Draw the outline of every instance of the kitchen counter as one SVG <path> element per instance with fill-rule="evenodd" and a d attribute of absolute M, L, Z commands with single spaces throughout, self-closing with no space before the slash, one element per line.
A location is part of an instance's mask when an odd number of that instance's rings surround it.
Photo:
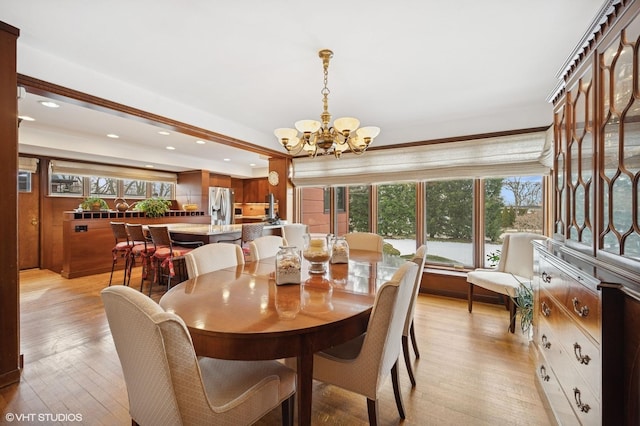
<path fill-rule="evenodd" d="M 173 239 L 177 241 L 200 241 L 206 244 L 211 243 L 231 241 L 235 241 L 240 239 L 242 231 L 242 224 L 224 225 L 214 225 L 187 223 L 168 223 L 168 227 Z M 277 225 L 272 225 L 265 222 L 263 235 L 282 235 L 282 226 L 286 224 L 286 220 Z"/>
<path fill-rule="evenodd" d="M 188 223 L 168 223 L 170 224 L 165 224 L 169 229 L 171 233 L 189 234 L 196 235 L 204 235 L 208 236 L 213 235 L 227 234 L 241 232 L 242 228 L 242 224 L 224 225 L 212 225 Z M 265 223 L 264 230 L 270 230 L 281 229 L 286 223 L 286 221 L 281 221 L 281 223 L 277 225 L 273 225 Z"/>

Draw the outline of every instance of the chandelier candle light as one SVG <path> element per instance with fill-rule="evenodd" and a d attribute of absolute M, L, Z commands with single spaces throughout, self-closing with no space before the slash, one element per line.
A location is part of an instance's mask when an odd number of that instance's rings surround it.
<path fill-rule="evenodd" d="M 314 120 L 300 120 L 295 123 L 296 129 L 284 128 L 278 128 L 273 132 L 286 150 L 294 155 L 304 150 L 312 157 L 316 156 L 319 148 L 323 149 L 325 154 L 334 154 L 336 158 L 340 158 L 342 152 L 350 150 L 357 155 L 364 153 L 370 144 L 380 131 L 378 127 L 371 126 L 359 128 L 360 123 L 358 119 L 350 117 L 339 118 L 335 120 L 332 127 L 330 127 L 331 115 L 328 110 L 328 96 L 330 92 L 327 86 L 328 82 L 328 67 L 333 54 L 332 50 L 324 49 L 319 52 L 319 56 L 322 60 L 324 72 L 324 86 L 322 90 L 324 108 L 321 117 L 321 122 Z"/>

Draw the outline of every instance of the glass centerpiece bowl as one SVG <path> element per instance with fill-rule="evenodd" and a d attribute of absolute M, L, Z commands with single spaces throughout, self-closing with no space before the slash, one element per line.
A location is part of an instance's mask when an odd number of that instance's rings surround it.
<path fill-rule="evenodd" d="M 324 274 L 327 269 L 327 264 L 331 257 L 331 244 L 328 236 L 313 236 L 309 234 L 305 234 L 304 238 L 303 257 L 310 263 L 309 274 Z"/>

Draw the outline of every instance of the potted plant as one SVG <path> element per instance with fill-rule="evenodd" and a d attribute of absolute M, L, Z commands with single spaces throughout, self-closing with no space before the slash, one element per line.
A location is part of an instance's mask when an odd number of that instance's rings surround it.
<path fill-rule="evenodd" d="M 515 291 L 515 295 L 512 299 L 516 306 L 517 310 L 520 314 L 520 324 L 523 334 L 526 334 L 530 329 L 532 324 L 533 318 L 534 303 L 533 298 L 533 291 L 531 287 L 531 283 L 522 283 L 521 281 L 519 286 Z"/>
<path fill-rule="evenodd" d="M 105 200 L 99 197 L 92 196 L 85 198 L 81 204 L 82 210 L 92 210 L 94 211 L 107 210 L 109 209 L 108 205 Z"/>
<path fill-rule="evenodd" d="M 136 203 L 135 210 L 144 212 L 147 217 L 160 217 L 170 210 L 171 201 L 161 198 L 154 197 L 147 199 L 143 200 Z"/>

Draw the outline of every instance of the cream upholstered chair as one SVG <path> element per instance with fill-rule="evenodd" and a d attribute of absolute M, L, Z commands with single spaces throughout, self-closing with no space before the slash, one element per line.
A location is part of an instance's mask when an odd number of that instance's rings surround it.
<path fill-rule="evenodd" d="M 182 319 L 173 313 L 166 312 L 155 302 L 143 294 L 128 287 L 106 287 L 101 293 L 109 325 L 121 364 L 129 399 L 129 411 L 133 424 L 145 425 L 250 424 L 281 404 L 284 424 L 292 424 L 293 404 L 295 389 L 295 373 L 278 361 L 229 361 L 196 356 L 189 333 Z"/>
<path fill-rule="evenodd" d="M 277 256 L 276 255 L 281 246 L 286 246 L 287 242 L 285 239 L 279 236 L 271 235 L 266 235 L 255 239 L 249 243 L 249 256 L 252 261 L 257 261 L 264 258 Z"/>
<path fill-rule="evenodd" d="M 418 248 L 412 261 L 418 265 L 418 271 L 414 285 L 413 294 L 406 317 L 402 337 L 402 344 L 404 359 L 412 387 L 415 387 L 416 383 L 410 360 L 409 345 L 409 340 L 410 338 L 416 358 L 420 357 L 415 334 L 414 325 L 414 313 L 416 300 L 420 289 L 426 257 L 426 245 L 423 245 Z"/>
<path fill-rule="evenodd" d="M 294 246 L 301 250 L 303 249 L 304 245 L 304 235 L 308 233 L 308 227 L 306 224 L 298 223 L 293 223 L 291 224 L 283 225 L 282 230 L 283 233 L 282 236 L 286 241 L 288 246 Z"/>
<path fill-rule="evenodd" d="M 344 235 L 345 240 L 346 240 L 350 250 L 359 250 L 374 251 L 379 253 L 383 253 L 383 246 L 384 242 L 383 238 L 379 235 L 373 233 L 365 232 L 352 232 Z"/>
<path fill-rule="evenodd" d="M 516 290 L 520 284 L 530 283 L 533 275 L 533 248 L 531 241 L 539 239 L 546 239 L 545 236 L 533 233 L 508 233 L 504 235 L 498 267 L 491 269 L 480 268 L 467 273 L 468 291 L 468 311 L 472 312 L 474 285 L 502 294 L 505 299 L 505 304 L 510 314 L 510 320 L 509 331 L 513 333 L 515 329 L 516 306 L 512 299 L 515 295 Z"/>
<path fill-rule="evenodd" d="M 194 278 L 202 274 L 216 270 L 245 264 L 243 250 L 238 244 L 226 243 L 213 243 L 204 245 L 193 250 L 185 255 L 185 260 L 187 272 L 189 278 Z"/>
<path fill-rule="evenodd" d="M 408 309 L 413 293 L 418 267 L 414 262 L 405 262 L 388 282 L 384 283 L 377 291 L 373 309 L 368 324 L 366 333 L 357 338 L 314 355 L 314 379 L 329 383 L 357 393 L 366 396 L 367 401 L 369 421 L 371 425 L 377 425 L 378 413 L 377 395 L 379 390 L 386 380 L 391 374 L 396 404 L 401 418 L 405 418 L 404 409 L 398 381 L 398 361 L 401 348 L 401 337 Z"/>

